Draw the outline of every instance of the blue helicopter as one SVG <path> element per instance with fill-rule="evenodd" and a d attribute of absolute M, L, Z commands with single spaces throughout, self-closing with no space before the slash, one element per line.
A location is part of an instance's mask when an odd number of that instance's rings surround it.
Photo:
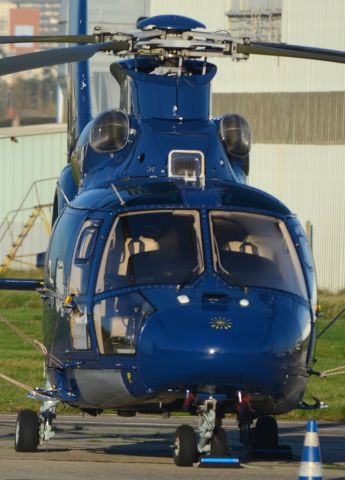
<path fill-rule="evenodd" d="M 70 63 L 69 160 L 61 174 L 54 199 L 53 230 L 44 261 L 44 280 L 2 280 L 1 288 L 38 289 L 43 299 L 44 344 L 47 384 L 32 391 L 31 397 L 42 402 L 40 413 L 22 409 L 17 418 L 15 447 L 17 451 L 35 451 L 40 443 L 54 436 L 55 407 L 60 401 L 95 416 L 110 408 L 122 414 L 184 410 L 200 416 L 199 438 L 189 425 L 180 425 L 174 436 L 174 459 L 177 466 L 191 466 L 202 455 L 227 455 L 226 435 L 221 426 L 225 413 L 237 414 L 241 441 L 251 450 L 279 449 L 278 428 L 274 416 L 299 407 L 313 366 L 317 313 L 316 279 L 311 252 L 304 232 L 296 216 L 275 197 L 247 185 L 251 136 L 247 121 L 233 112 L 217 118 L 210 117 L 210 85 L 217 68 L 207 58 L 225 56 L 232 60 L 246 60 L 250 54 L 287 56 L 345 63 L 345 53 L 316 48 L 233 39 L 229 33 L 207 33 L 203 24 L 193 19 L 172 14 L 141 19 L 133 33 L 111 33 L 98 30 L 88 35 L 85 1 L 74 2 L 75 33 L 57 37 L 0 37 L 0 43 L 37 41 L 68 42 L 76 45 L 0 59 L 0 75 L 57 64 Z M 97 52 L 112 52 L 121 58 L 109 67 L 120 88 L 120 107 L 91 117 L 88 59 Z"/>

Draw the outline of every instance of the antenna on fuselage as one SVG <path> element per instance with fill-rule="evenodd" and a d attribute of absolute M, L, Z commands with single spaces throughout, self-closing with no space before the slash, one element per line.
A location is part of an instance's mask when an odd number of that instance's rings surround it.
<path fill-rule="evenodd" d="M 122 206 L 125 205 L 125 202 L 121 196 L 119 192 L 113 183 L 109 184 L 111 185 L 112 189 L 116 195 Z"/>
<path fill-rule="evenodd" d="M 70 202 L 67 196 L 59 183 L 60 182 L 56 182 L 60 192 L 61 192 L 68 206 L 70 206 Z"/>

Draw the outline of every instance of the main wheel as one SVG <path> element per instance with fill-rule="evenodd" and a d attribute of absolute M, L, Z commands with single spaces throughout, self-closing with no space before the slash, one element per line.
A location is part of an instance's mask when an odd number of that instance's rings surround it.
<path fill-rule="evenodd" d="M 277 448 L 279 444 L 278 435 L 278 427 L 277 422 L 275 418 L 271 416 L 262 416 L 257 420 L 254 432 L 255 446 L 257 448 Z"/>
<path fill-rule="evenodd" d="M 211 447 L 210 454 L 213 456 L 217 456 L 222 457 L 227 455 L 228 453 L 227 435 L 224 429 L 220 427 L 217 427 L 211 440 Z"/>
<path fill-rule="evenodd" d="M 20 411 L 17 418 L 15 436 L 15 450 L 18 452 L 33 452 L 37 451 L 37 447 L 39 443 L 39 419 L 37 414 L 33 411 L 25 409 Z"/>
<path fill-rule="evenodd" d="M 174 461 L 177 466 L 192 467 L 197 457 L 197 445 L 196 436 L 194 430 L 191 426 L 187 425 L 181 425 L 176 431 L 174 437 Z"/>

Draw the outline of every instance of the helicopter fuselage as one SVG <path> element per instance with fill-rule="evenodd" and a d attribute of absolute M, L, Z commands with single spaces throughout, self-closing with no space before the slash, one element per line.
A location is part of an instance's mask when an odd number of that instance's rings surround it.
<path fill-rule="evenodd" d="M 141 57 L 113 64 L 111 70 L 120 85 L 122 109 L 102 113 L 85 126 L 71 152 L 71 161 L 61 174 L 54 209 L 54 227 L 45 263 L 44 314 L 45 344 L 48 351 L 47 364 L 53 395 L 59 399 L 88 410 L 159 405 L 182 408 L 183 400 L 191 394 L 196 399 L 211 395 L 232 412 L 243 395 L 250 394 L 255 416 L 286 411 L 296 407 L 302 398 L 313 357 L 315 334 L 316 283 L 313 264 L 305 234 L 295 216 L 274 197 L 246 185 L 250 139 L 249 126 L 242 117 L 230 114 L 213 120 L 209 115 L 210 82 L 217 70 L 214 65 L 199 61 L 167 62 Z"/>
<path fill-rule="evenodd" d="M 72 404 L 87 409 L 117 408 L 143 404 L 170 405 L 182 401 L 187 391 L 199 396 L 210 392 L 233 409 L 238 399 L 238 392 L 250 393 L 257 415 L 287 411 L 297 406 L 303 395 L 313 354 L 315 323 L 312 293 L 315 280 L 308 258 L 307 243 L 300 224 L 287 208 L 271 196 L 245 185 L 221 181 L 209 182 L 198 188 L 183 181 L 151 179 L 124 185 L 115 192 L 111 187 L 87 190 L 67 206 L 56 222 L 46 260 L 46 287 L 44 292 L 45 342 L 48 349 L 48 369 L 55 394 Z"/>

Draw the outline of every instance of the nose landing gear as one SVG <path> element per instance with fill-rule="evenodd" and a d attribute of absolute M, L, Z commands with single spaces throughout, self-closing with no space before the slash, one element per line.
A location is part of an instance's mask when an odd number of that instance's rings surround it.
<path fill-rule="evenodd" d="M 211 397 L 198 408 L 199 420 L 199 442 L 196 441 L 196 435 L 193 428 L 188 425 L 182 425 L 176 430 L 174 440 L 174 456 L 175 464 L 179 466 L 186 466 L 191 467 L 195 462 L 199 460 L 199 466 L 212 466 L 212 462 L 216 466 L 220 466 L 220 459 L 227 466 L 239 466 L 239 459 L 229 459 L 228 451 L 227 436 L 225 430 L 221 427 L 223 416 L 219 408 L 217 410 L 217 400 Z"/>
<path fill-rule="evenodd" d="M 217 410 L 217 400 L 210 398 L 204 402 L 204 404 L 200 406 L 198 413 L 199 413 L 199 429 L 200 439 L 198 445 L 198 452 L 201 454 L 209 454 L 219 456 L 226 456 L 228 452 L 226 431 L 221 427 L 223 416 Z"/>

